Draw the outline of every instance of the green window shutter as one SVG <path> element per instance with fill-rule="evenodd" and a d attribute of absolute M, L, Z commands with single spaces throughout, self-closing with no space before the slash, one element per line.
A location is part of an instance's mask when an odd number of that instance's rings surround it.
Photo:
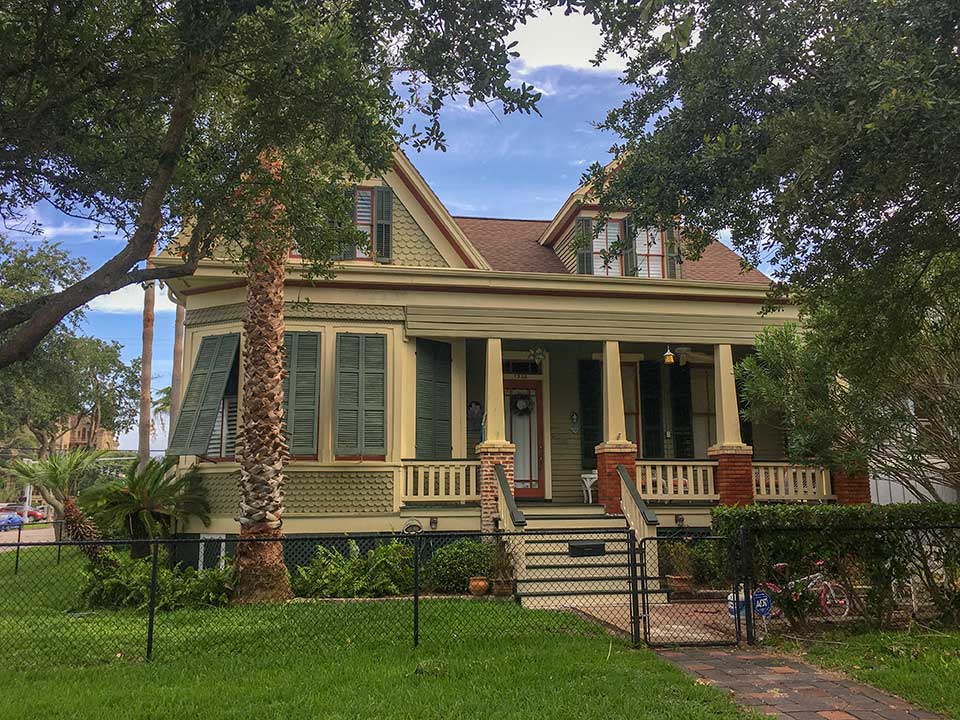
<path fill-rule="evenodd" d="M 655 459 L 664 457 L 664 444 L 661 371 L 661 365 L 656 361 L 641 361 L 639 365 L 640 397 L 643 434 L 643 457 Z"/>
<path fill-rule="evenodd" d="M 316 333 L 286 333 L 284 337 L 286 376 L 284 382 L 284 423 L 289 445 L 291 456 L 311 456 L 317 454 L 317 434 L 320 367 L 320 335 Z"/>
<path fill-rule="evenodd" d="M 375 211 L 375 254 L 378 261 L 387 263 L 392 261 L 392 224 L 393 190 L 388 187 L 376 187 L 374 201 Z"/>
<path fill-rule="evenodd" d="M 451 407 L 451 349 L 448 343 L 417 339 L 416 395 L 416 455 L 418 459 L 431 460 L 450 459 L 452 454 Z"/>
<path fill-rule="evenodd" d="M 692 392 L 690 366 L 676 364 L 670 367 L 670 397 L 671 401 L 674 449 L 674 458 L 693 458 L 695 455 L 693 437 L 693 423 Z"/>
<path fill-rule="evenodd" d="M 167 452 L 171 455 L 202 455 L 206 453 L 221 407 L 228 379 L 235 363 L 239 346 L 239 334 L 212 336 L 203 338 L 191 375 L 172 439 Z"/>
<path fill-rule="evenodd" d="M 362 373 L 360 369 L 362 336 L 353 334 L 337 334 L 336 360 L 337 358 L 335 410 L 335 451 L 337 455 L 361 455 L 361 405 L 360 398 Z"/>
<path fill-rule="evenodd" d="M 598 360 L 582 359 L 579 362 L 579 390 L 581 425 L 581 460 L 583 469 L 596 469 L 595 447 L 602 441 L 602 387 L 601 364 Z"/>
<path fill-rule="evenodd" d="M 624 222 L 624 233 L 623 264 L 624 276 L 636 276 L 638 264 L 636 242 L 636 234 L 634 224 L 630 218 L 626 218 Z"/>
<path fill-rule="evenodd" d="M 579 218 L 576 220 L 577 264 L 577 274 L 592 275 L 594 271 L 593 268 L 593 258 L 592 245 L 593 241 L 592 228 L 592 220 L 589 218 Z"/>
<path fill-rule="evenodd" d="M 386 455 L 386 335 L 363 335 L 362 360 L 363 371 L 362 378 L 362 445 L 361 450 L 363 455 Z"/>
<path fill-rule="evenodd" d="M 679 246 L 677 242 L 675 231 L 673 227 L 668 227 L 665 232 L 666 273 L 668 278 L 675 279 L 679 277 L 679 272 L 683 262 Z"/>

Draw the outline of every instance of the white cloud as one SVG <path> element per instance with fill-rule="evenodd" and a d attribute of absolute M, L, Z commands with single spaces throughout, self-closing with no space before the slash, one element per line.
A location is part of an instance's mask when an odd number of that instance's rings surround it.
<path fill-rule="evenodd" d="M 520 55 L 521 73 L 545 66 L 562 66 L 599 71 L 620 71 L 626 68 L 624 59 L 615 55 L 608 56 L 599 68 L 590 63 L 601 44 L 600 30 L 589 18 L 577 13 L 565 16 L 561 10 L 551 13 L 543 13 L 517 29 L 509 39 L 519 42 L 515 49 Z"/>
<path fill-rule="evenodd" d="M 141 284 L 132 284 L 106 295 L 96 298 L 89 303 L 89 309 L 95 311 L 118 314 L 126 314 L 143 313 L 144 292 Z M 176 308 L 175 304 L 169 299 L 165 290 L 158 289 L 156 293 L 155 312 L 174 312 Z"/>

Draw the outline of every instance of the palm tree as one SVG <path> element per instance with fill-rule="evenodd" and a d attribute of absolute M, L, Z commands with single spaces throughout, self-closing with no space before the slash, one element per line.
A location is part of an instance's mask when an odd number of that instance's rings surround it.
<path fill-rule="evenodd" d="M 33 486 L 41 495 L 46 503 L 53 508 L 55 521 L 60 521 L 58 533 L 64 531 L 69 539 L 80 541 L 100 540 L 103 536 L 99 528 L 82 510 L 76 502 L 82 480 L 89 478 L 95 469 L 95 464 L 105 453 L 100 450 L 78 449 L 63 453 L 55 453 L 39 461 L 14 460 L 8 468 L 16 478 Z M 107 555 L 107 548 L 101 545 L 86 544 L 79 547 L 93 562 L 102 562 Z"/>
<path fill-rule="evenodd" d="M 153 416 L 152 429 L 155 430 L 156 426 L 166 429 L 166 419 L 172 416 L 171 400 L 171 386 L 166 386 L 158 390 L 152 401 L 151 408 L 152 418 Z"/>
<path fill-rule="evenodd" d="M 82 494 L 82 503 L 104 527 L 122 527 L 131 540 L 131 558 L 146 557 L 150 551 L 149 539 L 171 535 L 175 522 L 197 517 L 208 525 L 210 508 L 206 490 L 196 468 L 180 475 L 175 471 L 177 460 L 174 456 L 162 460 L 151 459 L 140 469 L 138 460 L 130 463 L 122 477 L 93 486 Z"/>
<path fill-rule="evenodd" d="M 292 597 L 289 576 L 284 561 L 282 539 L 282 517 L 284 509 L 284 469 L 289 455 L 282 425 L 283 408 L 284 292 L 285 268 L 290 248 L 283 220 L 283 205 L 261 186 L 252 190 L 257 193 L 257 210 L 246 227 L 257 241 L 250 244 L 256 249 L 247 257 L 247 310 L 244 321 L 245 360 L 243 364 L 242 405 L 242 425 L 238 434 L 236 451 L 240 465 L 240 538 L 254 541 L 238 543 L 234 561 L 235 577 L 234 600 L 240 603 L 283 600 Z M 281 180 L 282 162 L 275 153 L 266 152 L 260 157 L 261 169 L 276 181 Z"/>
<path fill-rule="evenodd" d="M 138 455 L 140 466 L 145 466 L 150 457 L 150 442 L 152 433 L 151 394 L 151 384 L 155 314 L 156 283 L 152 281 L 144 286 L 144 302 L 142 322 L 142 340 L 140 394 L 138 438 Z"/>

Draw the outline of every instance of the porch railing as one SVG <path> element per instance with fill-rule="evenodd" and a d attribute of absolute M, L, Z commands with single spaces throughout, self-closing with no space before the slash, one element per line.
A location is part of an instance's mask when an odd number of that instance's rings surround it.
<path fill-rule="evenodd" d="M 644 500 L 667 501 L 674 500 L 715 502 L 719 497 L 715 490 L 714 477 L 714 469 L 718 463 L 710 461 L 655 460 L 641 459 L 637 461 L 637 485 L 641 496 Z"/>
<path fill-rule="evenodd" d="M 830 474 L 828 469 L 811 466 L 798 466 L 780 462 L 753 462 L 754 493 L 756 501 L 786 501 L 793 500 L 824 501 L 834 499 Z"/>
<path fill-rule="evenodd" d="M 404 481 L 402 500 L 406 502 L 439 502 L 462 503 L 480 501 L 480 460 L 457 459 L 438 461 L 402 460 Z"/>

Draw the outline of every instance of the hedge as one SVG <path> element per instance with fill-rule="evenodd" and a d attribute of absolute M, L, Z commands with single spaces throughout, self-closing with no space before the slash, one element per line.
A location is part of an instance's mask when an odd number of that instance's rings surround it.
<path fill-rule="evenodd" d="M 820 613 L 817 593 L 808 591 L 799 579 L 821 571 L 827 580 L 840 584 L 849 600 L 850 616 L 861 618 L 876 626 L 884 626 L 909 614 L 951 623 L 960 622 L 960 505 L 941 503 L 886 505 L 760 505 L 716 508 L 713 515 L 714 531 L 736 543 L 744 532 L 743 562 L 755 585 L 772 591 L 775 602 L 793 626 L 803 625 Z"/>

